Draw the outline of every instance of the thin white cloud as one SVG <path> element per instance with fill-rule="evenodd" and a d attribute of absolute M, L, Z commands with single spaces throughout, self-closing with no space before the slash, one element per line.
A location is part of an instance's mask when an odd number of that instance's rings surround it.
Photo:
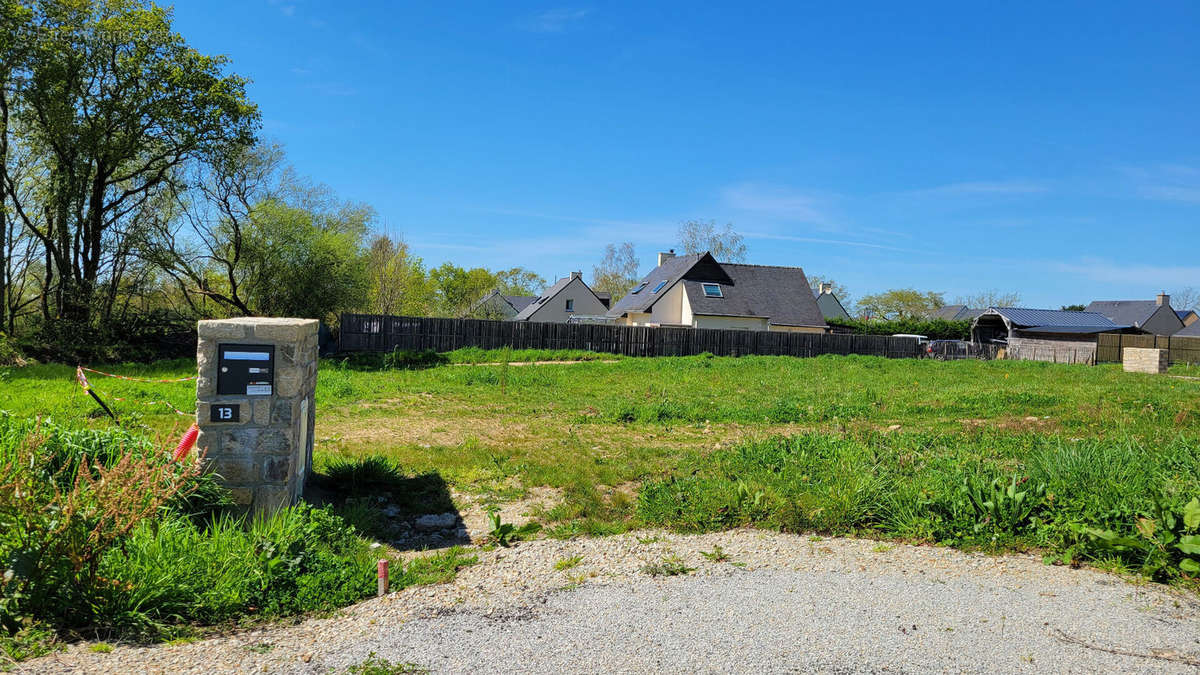
<path fill-rule="evenodd" d="M 523 30 L 540 33 L 558 33 L 563 32 L 579 23 L 591 13 L 591 9 L 573 8 L 554 8 L 526 17 L 518 21 L 517 26 Z"/>
<path fill-rule="evenodd" d="M 1125 172 L 1135 181 L 1137 194 L 1146 199 L 1160 201 L 1175 201 L 1189 203 L 1200 203 L 1200 168 L 1178 164 L 1159 164 L 1146 167 L 1126 167 Z"/>
<path fill-rule="evenodd" d="M 1075 263 L 1057 263 L 1056 267 L 1063 273 L 1101 283 L 1129 285 L 1145 288 L 1147 294 L 1162 289 L 1196 285 L 1200 277 L 1200 267 L 1192 266 L 1139 265 L 1121 264 L 1097 258 L 1087 258 Z"/>
<path fill-rule="evenodd" d="M 293 3 L 286 0 L 268 0 L 268 4 L 269 4 L 275 7 L 284 15 L 290 17 L 295 16 L 296 4 Z"/>
<path fill-rule="evenodd" d="M 525 210 L 501 208 L 479 208 L 471 210 L 501 215 L 584 224 L 604 227 L 611 240 L 622 240 L 636 237 L 642 239 L 672 239 L 676 234 L 678 225 L 661 222 L 653 222 L 618 220 L 587 217 L 557 215 Z M 623 228 L 615 232 L 610 228 Z"/>
<path fill-rule="evenodd" d="M 749 183 L 742 183 L 725 187 L 721 191 L 721 198 L 727 206 L 739 210 L 767 216 L 775 219 L 802 222 L 826 226 L 830 224 L 831 220 L 822 207 L 825 198 L 813 194 L 780 187 Z"/>
<path fill-rule="evenodd" d="M 1159 185 L 1157 186 L 1144 186 L 1138 191 L 1144 197 L 1155 200 L 1178 201 L 1200 204 L 1200 187 L 1166 186 Z"/>
<path fill-rule="evenodd" d="M 785 241 L 801 243 L 811 243 L 838 246 L 843 246 L 922 254 L 932 254 L 931 251 L 899 247 L 871 242 L 850 240 L 784 235 L 756 232 L 744 232 L 744 236 L 749 239 Z"/>
<path fill-rule="evenodd" d="M 974 181 L 951 183 L 933 187 L 906 191 L 900 194 L 921 197 L 988 196 L 1025 195 L 1049 192 L 1049 187 L 1044 183 L 1022 180 L 1003 180 L 1001 181 Z"/>

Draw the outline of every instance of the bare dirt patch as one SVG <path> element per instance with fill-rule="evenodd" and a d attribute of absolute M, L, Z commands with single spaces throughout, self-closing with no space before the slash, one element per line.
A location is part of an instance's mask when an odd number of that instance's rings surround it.
<path fill-rule="evenodd" d="M 1026 416 L 1022 417 L 1016 416 L 1006 416 L 1001 418 L 988 419 L 972 418 L 959 420 L 965 431 L 980 430 L 986 428 L 1018 433 L 1027 432 L 1053 432 L 1061 429 L 1061 424 L 1058 420 L 1048 417 Z"/>

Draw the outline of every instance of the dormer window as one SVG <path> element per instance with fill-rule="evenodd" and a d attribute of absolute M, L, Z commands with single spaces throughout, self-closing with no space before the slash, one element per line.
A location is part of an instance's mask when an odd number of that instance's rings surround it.
<path fill-rule="evenodd" d="M 652 294 L 656 294 L 663 289 L 663 287 L 667 284 L 667 280 L 663 280 L 656 285 L 652 290 Z"/>
<path fill-rule="evenodd" d="M 636 294 L 643 290 L 648 284 L 648 282 L 641 282 L 629 293 Z"/>
<path fill-rule="evenodd" d="M 701 283 L 705 297 L 714 298 L 722 298 L 723 294 L 719 284 L 713 283 Z"/>

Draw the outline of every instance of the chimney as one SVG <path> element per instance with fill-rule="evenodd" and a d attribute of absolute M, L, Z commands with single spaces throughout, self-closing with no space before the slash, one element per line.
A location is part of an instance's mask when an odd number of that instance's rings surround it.
<path fill-rule="evenodd" d="M 657 263 L 660 267 L 666 260 L 676 257 L 674 249 L 671 249 L 667 252 L 659 252 L 657 258 Z"/>
<path fill-rule="evenodd" d="M 1168 306 L 1170 302 L 1170 296 L 1164 291 L 1158 294 L 1156 299 L 1158 306 Z"/>
<path fill-rule="evenodd" d="M 832 284 L 830 283 L 824 282 L 820 284 L 820 294 L 832 294 Z"/>
<path fill-rule="evenodd" d="M 570 275 L 572 279 L 581 279 L 582 277 L 582 272 L 580 271 L 576 271 L 571 273 L 571 275 Z"/>

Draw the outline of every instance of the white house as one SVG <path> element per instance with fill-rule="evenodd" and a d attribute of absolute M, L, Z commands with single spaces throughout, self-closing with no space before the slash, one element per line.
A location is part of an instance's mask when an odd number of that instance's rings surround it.
<path fill-rule="evenodd" d="M 807 332 L 825 333 L 829 330 L 802 268 L 726 263 L 719 263 L 708 253 L 678 256 L 673 251 L 659 254 L 658 265 L 606 313 L 609 318 L 620 325 L 680 326 L 707 328 Z"/>

